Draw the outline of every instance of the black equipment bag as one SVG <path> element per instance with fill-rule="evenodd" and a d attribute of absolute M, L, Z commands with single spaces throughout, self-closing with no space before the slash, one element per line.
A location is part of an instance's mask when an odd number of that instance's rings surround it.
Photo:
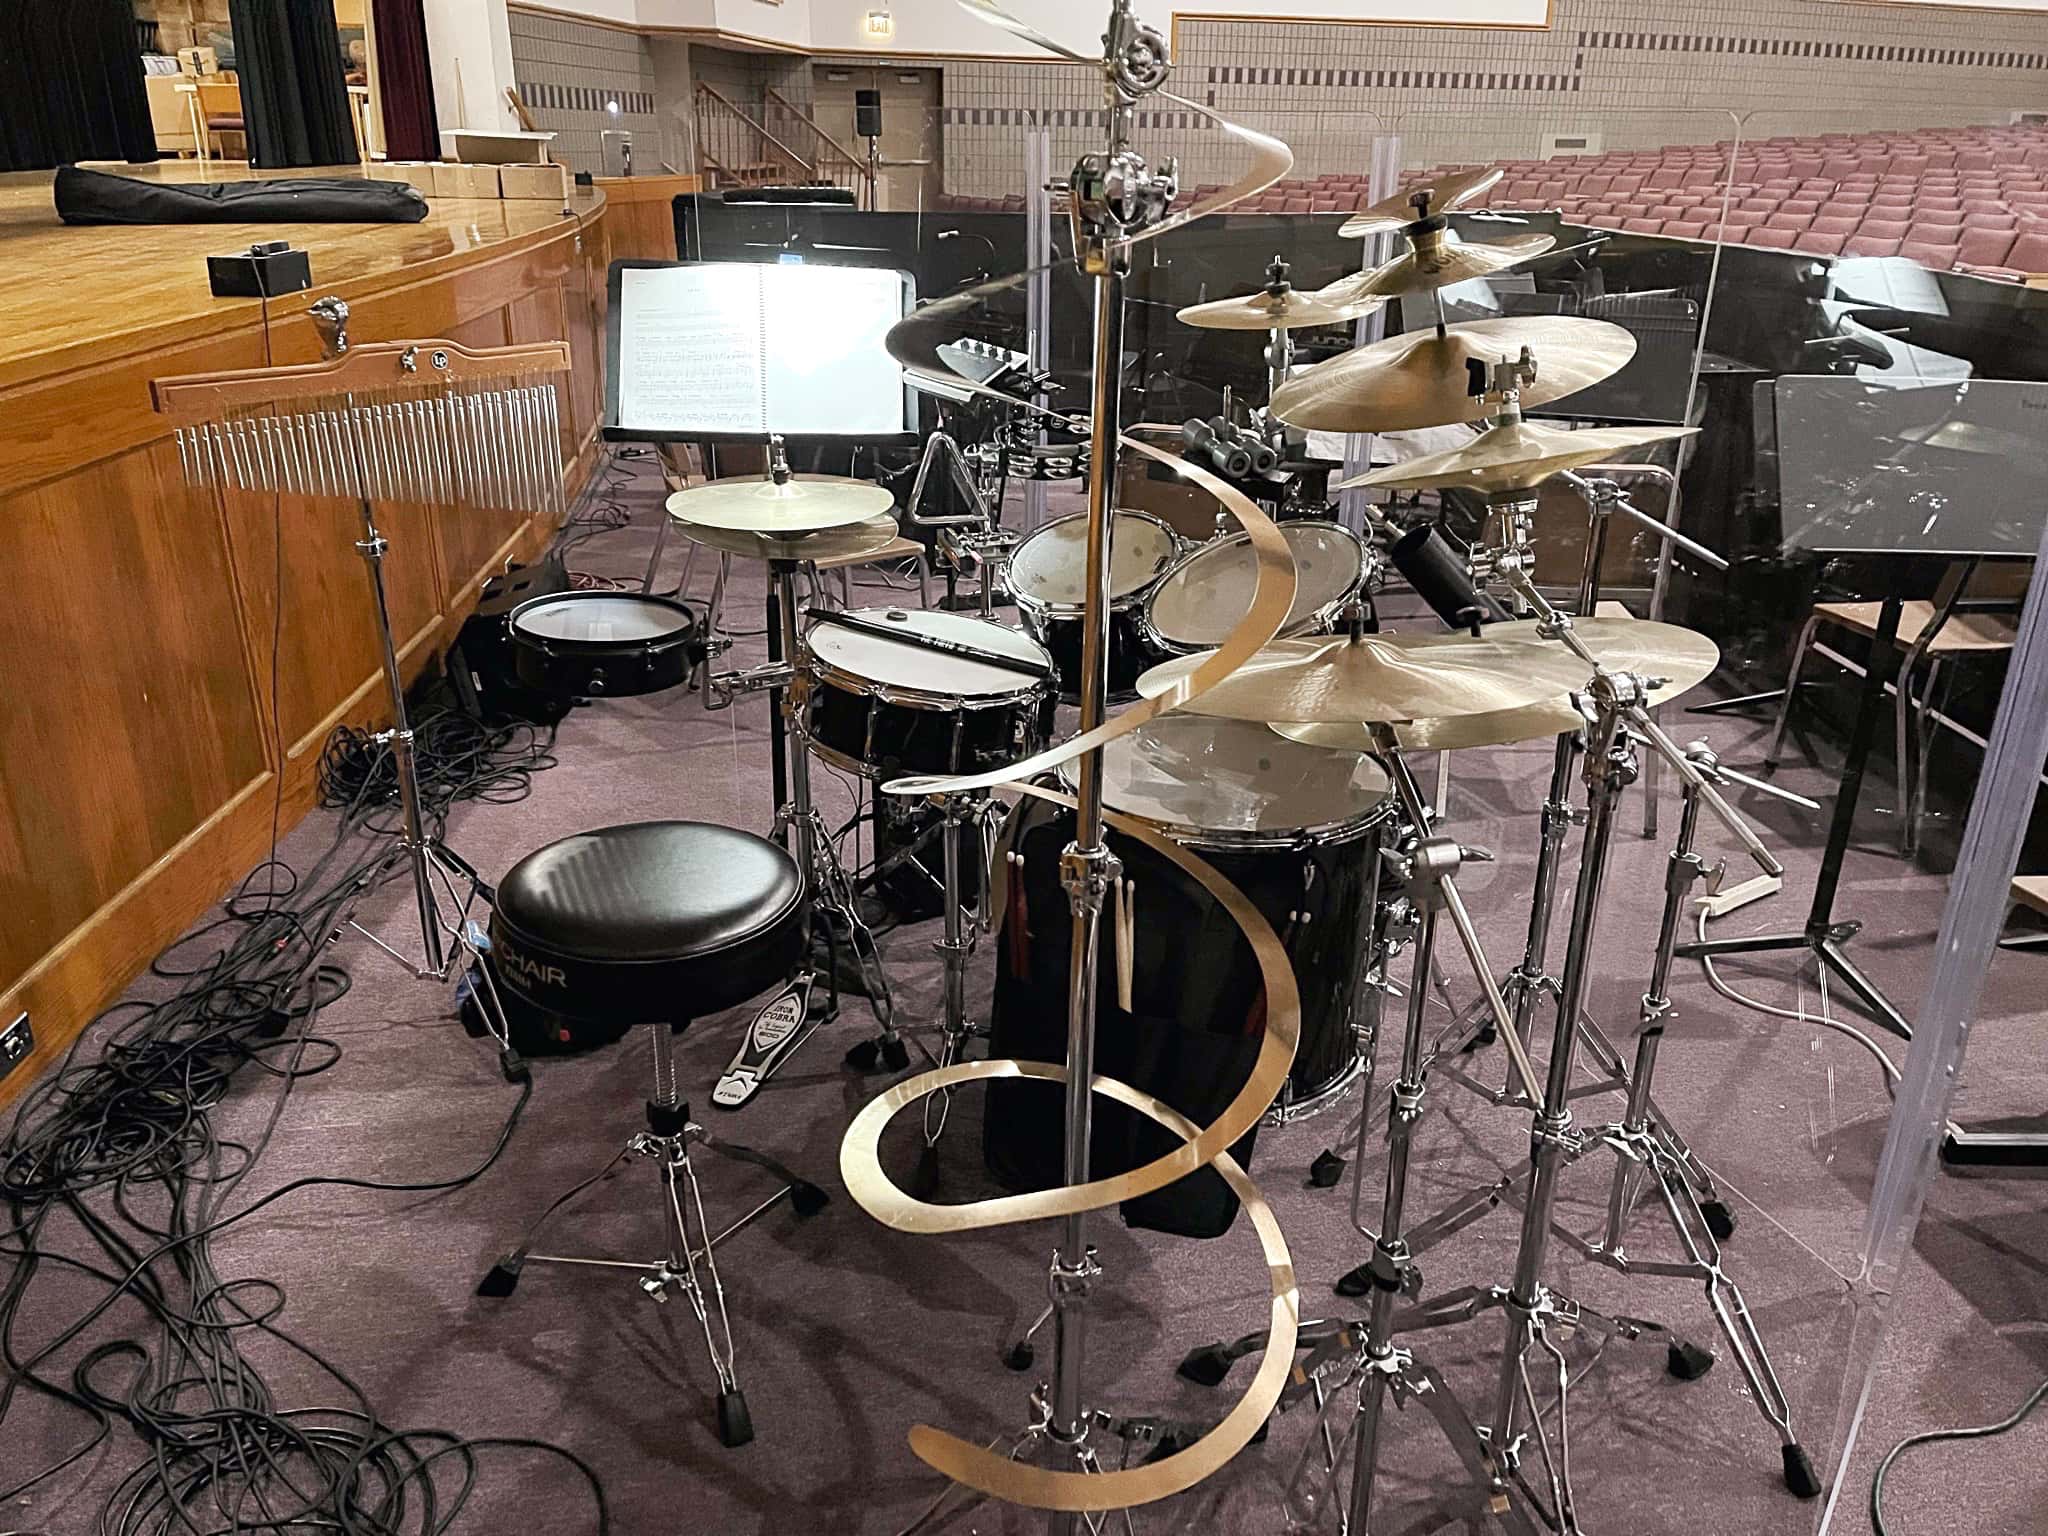
<path fill-rule="evenodd" d="M 56 171 L 55 208 L 65 225 L 242 224 L 270 222 L 323 223 L 415 223 L 425 219 L 429 206 L 423 194 L 407 183 L 347 178 L 296 178 L 204 184 L 181 184 L 140 180 L 66 166 Z"/>
<path fill-rule="evenodd" d="M 1138 885 L 1132 1014 L 1118 1007 L 1117 953 L 1110 907 L 1102 918 L 1098 974 L 1096 1071 L 1154 1095 L 1199 1125 L 1211 1122 L 1247 1082 L 1262 1045 L 1264 992 L 1255 958 L 1233 920 L 1194 880 L 1160 857 L 1112 833 L 1109 841 Z M 1030 799 L 1020 804 L 1014 844 L 1026 861 L 1011 871 L 1007 909 L 998 942 L 990 1054 L 1032 1060 L 1065 1061 L 1071 910 L 1059 879 L 1059 855 L 1073 838 L 1073 814 Z M 984 1116 L 984 1158 L 990 1174 L 1014 1192 L 1047 1188 L 1063 1183 L 1063 1085 L 1024 1081 L 991 1081 Z M 1240 1202 L 1213 1168 L 1203 1168 L 1120 1208 L 1127 1225 L 1191 1237 L 1221 1237 L 1234 1223 Z M 1152 1161 L 1182 1145 L 1182 1138 L 1146 1117 L 1098 1095 L 1093 1106 L 1091 1177 L 1111 1177 Z M 1249 1172 L 1255 1129 L 1229 1150 Z"/>

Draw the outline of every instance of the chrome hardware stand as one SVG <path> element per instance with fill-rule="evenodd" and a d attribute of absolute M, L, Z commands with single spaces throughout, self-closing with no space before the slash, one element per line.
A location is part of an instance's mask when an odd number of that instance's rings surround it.
<path fill-rule="evenodd" d="M 1304 1450 L 1283 1496 L 1288 1531 L 1317 1530 L 1326 1507 L 1337 1502 L 1339 1460 L 1327 1421 L 1342 1390 L 1357 1386 L 1357 1407 L 1351 1425 L 1351 1485 L 1340 1530 L 1364 1536 L 1371 1528 L 1382 1416 L 1388 1393 L 1399 1407 L 1416 1400 L 1427 1409 L 1460 1460 L 1483 1489 L 1483 1508 L 1511 1532 L 1531 1536 L 1535 1527 L 1511 1502 L 1487 1444 L 1439 1373 L 1393 1342 L 1396 1299 L 1416 1294 L 1421 1280 L 1402 1234 L 1412 1136 L 1423 1114 L 1427 1083 L 1424 1049 L 1425 1017 L 1438 918 L 1461 862 L 1472 853 L 1446 837 L 1428 837 L 1400 853 L 1389 849 L 1383 857 L 1405 882 L 1414 935 L 1411 979 L 1399 1075 L 1391 1091 L 1381 1219 L 1370 1264 L 1372 1301 L 1355 1356 L 1333 1390 L 1318 1370 L 1312 1377 L 1319 1410 L 1316 1436 Z M 1312 1478 L 1307 1461 L 1319 1446 L 1325 1461 L 1324 1478 Z M 1355 1172 L 1353 1206 L 1356 1223 L 1362 1181 Z M 1363 1166 L 1363 1128 L 1358 1166 Z"/>
<path fill-rule="evenodd" d="M 801 561 L 775 558 L 769 562 L 779 622 L 782 663 L 746 676 L 751 686 L 781 687 L 781 730 L 787 747 L 789 801 L 778 806 L 771 835 L 777 842 L 790 843 L 805 880 L 805 959 L 791 983 L 757 1014 L 734 1058 L 712 1091 L 712 1103 L 733 1110 L 747 1103 L 824 1021 L 838 1011 L 836 933 L 827 925 L 830 1006 L 819 1012 L 810 1007 L 817 977 L 809 959 L 809 944 L 820 912 L 843 923 L 881 1034 L 849 1050 L 848 1064 L 865 1071 L 878 1063 L 895 1071 L 908 1066 L 908 1050 L 894 1024 L 893 999 L 873 933 L 860 917 L 856 893 L 812 795 L 807 717 L 810 689 L 797 613 L 796 574 Z M 778 462 L 779 473 L 787 475 L 787 464 Z"/>
<path fill-rule="evenodd" d="M 947 608 L 951 608 L 958 575 L 973 568 L 979 575 L 979 612 L 984 619 L 992 616 L 994 588 L 1020 538 L 1000 527 L 1000 486 L 994 506 L 969 470 L 969 459 L 949 433 L 936 430 L 927 441 L 908 502 L 908 516 L 912 525 L 936 529 L 935 540 L 947 562 Z M 967 513 L 927 515 L 921 512 L 931 472 L 941 455 L 945 458 L 948 476 L 971 510 Z"/>
<path fill-rule="evenodd" d="M 737 1379 L 734 1340 L 714 1249 L 788 1199 L 798 1216 L 812 1216 L 828 1202 L 825 1193 L 759 1152 L 718 1141 L 693 1121 L 677 1090 L 671 1028 L 666 1022 L 643 1025 L 652 1044 L 653 1092 L 646 1105 L 648 1131 L 637 1134 L 599 1170 L 559 1195 L 481 1282 L 477 1294 L 498 1299 L 511 1295 L 526 1263 L 547 1263 L 638 1271 L 640 1288 L 656 1302 L 666 1303 L 672 1288 L 688 1299 L 703 1333 L 706 1349 L 719 1383 L 718 1426 L 721 1442 L 730 1447 L 746 1444 L 754 1437 L 750 1417 Z M 630 1157 L 648 1158 L 658 1163 L 663 1197 L 664 1256 L 651 1262 L 532 1252 L 546 1225 L 577 1197 L 612 1174 Z M 709 1226 L 690 1149 L 698 1143 L 721 1156 L 768 1169 L 783 1181 L 780 1189 L 715 1234 Z"/>
<path fill-rule="evenodd" d="M 415 734 L 410 724 L 383 569 L 389 543 L 377 526 L 370 488 L 374 481 L 363 441 L 356 397 L 344 396 L 345 446 L 351 460 L 342 479 L 353 481 L 363 533 L 354 546 L 363 557 L 372 593 L 391 724 L 370 739 L 392 753 L 402 820 L 396 849 L 363 879 L 368 886 L 401 860 L 409 865 L 421 937 L 421 959 L 405 955 L 351 915 L 347 924 L 418 979 L 445 983 L 464 962 L 475 979 L 478 1014 L 502 1052 L 510 1053 L 509 1031 L 491 972 L 482 955 L 487 946 L 470 915 L 475 901 L 489 897 L 479 872 L 426 828 L 415 754 Z M 331 360 L 347 352 L 349 306 L 332 295 L 316 301 L 308 310 L 322 336 L 323 354 Z M 443 912 L 443 898 L 454 917 Z"/>

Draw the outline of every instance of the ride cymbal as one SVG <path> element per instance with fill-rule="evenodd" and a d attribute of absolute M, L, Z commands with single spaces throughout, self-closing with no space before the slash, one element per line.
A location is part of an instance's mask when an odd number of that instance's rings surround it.
<path fill-rule="evenodd" d="M 1184 307 L 1177 312 L 1177 320 L 1196 328 L 1238 331 L 1267 331 L 1275 329 L 1295 329 L 1347 323 L 1382 308 L 1387 299 L 1376 294 L 1341 301 L 1324 292 L 1287 288 L 1277 294 L 1264 290 L 1246 295 Z"/>
<path fill-rule="evenodd" d="M 694 526 L 780 536 L 859 523 L 886 512 L 893 506 L 893 494 L 876 484 L 837 476 L 799 475 L 782 482 L 762 477 L 737 477 L 715 480 L 671 494 L 666 503 L 669 514 L 680 522 Z"/>
<path fill-rule="evenodd" d="M 1526 408 L 1565 397 L 1617 373 L 1633 357 L 1637 343 L 1630 331 L 1609 322 L 1573 316 L 1532 316 L 1501 318 L 1403 334 L 1364 346 L 1309 368 L 1274 391 L 1272 413 L 1291 427 L 1344 432 L 1389 432 L 1483 420 L 1499 408 L 1473 392 L 1469 361 L 1491 365 L 1515 358 L 1525 346 L 1539 359 L 1537 377 L 1522 384 L 1519 397 Z"/>
<path fill-rule="evenodd" d="M 1526 741 L 1551 738 L 1579 728 L 1586 722 L 1568 698 L 1562 697 L 1518 708 L 1473 715 L 1396 722 L 1389 727 L 1402 750 L 1443 751 L 1516 744 Z M 1339 751 L 1372 752 L 1378 750 L 1374 727 L 1364 724 L 1268 722 L 1270 729 L 1288 740 Z"/>
<path fill-rule="evenodd" d="M 1191 712 L 1264 722 L 1341 723 L 1422 721 L 1494 713 L 1549 702 L 1586 686 L 1592 669 L 1559 640 L 1541 635 L 1539 620 L 1490 624 L 1477 638 L 1461 632 L 1429 635 L 1389 634 L 1276 641 L 1260 651 L 1233 675 L 1185 706 Z M 1720 656 L 1712 640 L 1676 626 L 1639 619 L 1575 619 L 1573 632 L 1607 668 L 1665 681 L 1658 691 L 1662 703 L 1709 676 Z M 1156 666 L 1138 679 L 1138 690 L 1147 698 L 1161 694 L 1209 653 L 1202 653 Z"/>
<path fill-rule="evenodd" d="M 1357 212 L 1338 229 L 1341 238 L 1355 238 L 1403 227 L 1461 206 L 1501 181 L 1504 171 L 1491 167 L 1428 179 Z M 1426 199 L 1421 207 L 1416 206 L 1418 195 Z"/>
<path fill-rule="evenodd" d="M 1559 472 L 1611 459 L 1614 455 L 1651 444 L 1697 435 L 1697 427 L 1602 428 L 1576 431 L 1518 419 L 1489 429 L 1460 447 L 1377 469 L 1331 485 L 1332 490 L 1367 487 L 1407 490 L 1462 488 L 1488 493 L 1532 488 Z"/>

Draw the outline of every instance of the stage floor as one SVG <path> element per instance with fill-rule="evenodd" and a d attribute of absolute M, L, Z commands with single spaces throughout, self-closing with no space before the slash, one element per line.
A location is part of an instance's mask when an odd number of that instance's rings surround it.
<path fill-rule="evenodd" d="M 534 1267 L 505 1301 L 475 1298 L 475 1282 L 556 1192 L 603 1162 L 638 1126 L 648 1064 L 629 1046 L 536 1066 L 534 1101 L 502 1161 L 475 1186 L 428 1198 L 321 1189 L 292 1196 L 216 1242 L 222 1275 L 269 1275 L 286 1287 L 286 1324 L 355 1376 L 387 1424 L 561 1442 L 597 1469 L 617 1533 L 897 1533 L 942 1491 L 904 1442 L 918 1422 L 984 1442 L 1022 1427 L 1029 1381 L 999 1363 L 1003 1342 L 1042 1305 L 1051 1230 L 1039 1225 L 943 1239 L 886 1231 L 844 1196 L 837 1152 L 848 1118 L 882 1085 L 839 1065 L 871 1023 L 855 999 L 737 1116 L 709 1109 L 708 1089 L 736 1045 L 738 1015 L 700 1021 L 679 1041 L 683 1084 L 717 1135 L 758 1145 L 832 1191 L 832 1205 L 807 1223 L 780 1209 L 721 1250 L 756 1442 L 728 1452 L 712 1431 L 713 1381 L 687 1307 L 652 1305 L 627 1277 Z M 1876 1067 L 1853 1040 L 1735 1007 L 1680 964 L 1659 1100 L 1732 1192 L 1742 1221 L 1725 1257 L 1773 1351 L 1803 1438 L 1832 1473 L 1860 1384 L 1844 1378 L 1862 1215 L 1889 1105 Z M 1552 1278 L 1590 1305 L 1664 1321 L 1725 1356 L 1702 1381 L 1669 1379 L 1662 1353 L 1573 1342 L 1572 1447 L 1581 1522 L 1592 1533 L 1788 1535 L 1816 1530 L 1822 1509 L 1782 1490 L 1777 1446 L 1716 1335 L 1697 1288 L 1559 1261 Z M 2002 1418 L 2048 1371 L 2048 1211 L 2028 1178 L 1937 1175 L 1832 1528 L 1861 1532 L 1875 1458 L 1906 1433 Z M 297 1088 L 249 1198 L 306 1173 L 421 1180 L 451 1175 L 482 1157 L 515 1097 L 488 1052 L 450 1023 L 445 995 L 404 981 L 357 938 L 339 948 L 356 985 L 319 1020 L 343 1059 Z M 681 816 L 765 829 L 770 819 L 765 701 L 707 714 L 693 696 L 673 693 L 576 710 L 524 803 L 457 807 L 450 840 L 492 878 L 539 844 L 605 823 Z M 1263 1326 L 1263 1272 L 1246 1222 L 1206 1244 L 1128 1230 L 1110 1212 L 1091 1225 L 1103 1264 L 1089 1352 L 1090 1401 L 1107 1410 L 1197 1420 L 1221 1415 L 1250 1367 L 1213 1392 L 1177 1380 L 1173 1367 L 1191 1347 Z M 2003 1440 L 1922 1452 L 1890 1480 L 1894 1532 L 2034 1536 L 2048 1502 L 2048 1413 Z M 1461 882 L 1500 969 L 1516 958 L 1549 746 L 1537 744 L 1458 757 L 1450 805 L 1456 834 L 1500 853 Z M 1854 952 L 1910 1013 L 1917 1011 L 1955 831 L 1938 826 L 1919 867 L 1897 860 L 1880 767 L 1839 907 L 1867 924 Z M 1349 1189 L 1306 1188 L 1307 1165 L 1343 1132 L 1347 1109 L 1259 1136 L 1251 1171 L 1274 1204 L 1300 1276 L 1304 1316 L 1356 1315 L 1329 1285 L 1367 1253 L 1348 1222 Z M 1962 1100 L 1972 1119 L 2048 1106 L 2041 1028 L 2048 955 L 2001 952 L 1990 976 Z M 1622 820 L 1590 1007 L 1616 1038 L 1630 1037 L 1661 898 L 1665 853 L 1631 802 Z M 1438 1079 L 1420 1133 L 1412 1213 L 1425 1214 L 1525 1157 L 1527 1122 Z M 1141 1531 L 1282 1532 L 1281 1493 L 1313 1430 L 1303 1407 L 1203 1487 L 1135 1518 Z M 499 1450 L 455 1530 L 569 1533 L 597 1528 L 588 1489 L 557 1461 Z M 1463 1481 L 1426 1414 L 1390 1415 L 1384 1460 L 1390 1531 L 1408 1529 Z M 118 1428 L 110 1446 L 7 1511 L 8 1528 L 82 1532 L 142 1451 Z M 1734 797 L 1793 868 L 1784 893 L 1721 922 L 1716 933 L 1790 926 L 1802 911 L 1825 823 L 1755 794 Z M 653 1174 L 635 1163 L 554 1230 L 563 1248 L 653 1251 Z M 1422 1259 L 1426 1293 L 1507 1280 L 1517 1220 L 1499 1210 Z M 1492 1316 L 1410 1341 L 1481 1413 L 1503 1325 Z M 934 1047 L 939 975 L 931 923 L 882 938 L 910 1029 Z M 9 1469 L 41 1466 L 91 1433 L 77 1412 L 25 1394 L 4 1423 Z M 578 545 L 576 569 L 638 576 L 659 504 L 658 480 L 629 462 L 632 526 Z M 942 1199 L 982 1193 L 980 1096 L 960 1094 L 945 1136 Z M 334 1400 L 331 1382 L 272 1340 L 246 1341 L 287 1406 Z M 1785 1008 L 1820 1006 L 1812 982 L 1783 962 L 1726 967 L 1728 980 Z M 1706 737 L 1733 767 L 1754 766 L 1764 726 L 1671 713 L 1673 734 Z M 744 1210 L 772 1187 L 767 1175 L 712 1159 L 703 1170 L 714 1219 Z M 1595 1153 L 1567 1177 L 1564 1216 L 1584 1230 L 1604 1206 L 1608 1159 Z M 260 1127 L 275 1085 L 250 1073 L 219 1113 L 225 1131 Z M 1819 739 L 1783 773 L 1790 787 L 1825 794 L 1840 746 Z M 72 1283 L 51 1274 L 14 1347 L 37 1345 Z M 1043 1529 L 1042 1519 L 982 1510 L 937 1527 L 951 1532 Z M 372 926 L 398 942 L 413 919 L 397 885 L 378 893 Z M 44 1369 L 61 1377 L 89 1344 L 141 1323 L 120 1309 Z M 759 613 L 759 580 L 745 572 L 728 612 L 737 626 Z M 324 845 L 332 824 L 318 814 L 288 840 L 287 858 Z M 1639 1253 L 1672 1251 L 1653 1209 L 1634 1228 Z M 905 1177 L 916 1149 L 908 1123 L 886 1146 Z M 983 944 L 971 996 L 985 1014 L 992 945 Z M 1472 995 L 1467 967 L 1445 941 L 1451 988 Z M 1382 1147 L 1367 1152 L 1368 1214 L 1376 1211 Z M 1613 1116 L 1610 1096 L 1579 1101 L 1581 1124 Z M 829 815 L 848 804 L 842 780 L 820 774 Z M 698 560 L 691 590 L 709 591 L 710 560 Z"/>

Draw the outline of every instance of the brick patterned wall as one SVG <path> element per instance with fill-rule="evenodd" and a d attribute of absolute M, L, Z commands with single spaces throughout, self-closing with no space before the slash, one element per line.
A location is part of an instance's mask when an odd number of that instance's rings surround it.
<path fill-rule="evenodd" d="M 2010 110 L 2048 108 L 2048 18 L 2036 15 L 1805 0 L 1556 0 L 1550 29 L 1538 31 L 1227 22 L 1183 23 L 1173 89 L 1288 141 L 1305 175 L 1363 168 L 1375 133 L 1397 133 L 1408 166 L 1538 155 L 1548 134 L 1596 133 L 1608 149 L 1723 139 L 1746 136 L 2003 121 Z M 1022 188 L 1021 126 L 1037 121 L 1052 127 L 1055 166 L 1098 142 L 1099 85 L 1080 66 L 955 62 L 945 68 L 946 189 L 981 194 Z M 1145 115 L 1146 151 L 1181 155 L 1184 184 L 1225 179 L 1240 159 L 1224 137 L 1169 110 Z"/>
<path fill-rule="evenodd" d="M 633 132 L 635 170 L 655 171 L 664 154 L 654 58 L 646 39 L 631 33 L 514 8 L 509 12 L 515 76 L 521 95 L 540 130 L 555 131 L 554 158 L 578 171 L 602 172 L 600 133 L 611 127 Z M 616 99 L 622 110 L 614 116 L 606 106 Z"/>

